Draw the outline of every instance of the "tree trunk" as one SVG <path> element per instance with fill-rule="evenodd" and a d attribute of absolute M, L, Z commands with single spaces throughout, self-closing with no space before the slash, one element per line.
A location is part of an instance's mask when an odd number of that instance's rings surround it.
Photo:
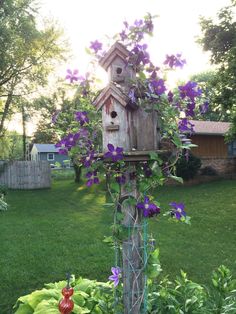
<path fill-rule="evenodd" d="M 75 182 L 79 183 L 81 181 L 82 167 L 83 166 L 80 166 L 75 163 L 73 163 L 73 165 L 75 173 Z"/>
<path fill-rule="evenodd" d="M 11 105 L 13 92 L 11 91 L 9 95 L 8 94 L 7 99 L 5 103 L 3 112 L 0 123 L 0 137 L 3 136 L 4 127 L 4 123 L 6 119 L 9 112 L 10 106 Z"/>

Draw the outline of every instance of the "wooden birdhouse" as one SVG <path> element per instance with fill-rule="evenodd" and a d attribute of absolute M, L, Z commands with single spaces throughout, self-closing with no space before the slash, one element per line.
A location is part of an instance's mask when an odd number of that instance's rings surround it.
<path fill-rule="evenodd" d="M 157 127 L 157 114 L 155 111 L 147 112 L 143 108 L 132 102 L 128 95 L 134 81 L 136 74 L 132 66 L 127 61 L 130 54 L 126 47 L 121 44 L 116 42 L 104 56 L 100 61 L 100 65 L 108 72 L 109 78 L 109 83 L 107 87 L 105 87 L 95 101 L 94 104 L 98 110 L 102 109 L 103 137 L 103 148 L 105 152 L 107 149 L 107 144 L 111 143 L 115 146 L 123 147 L 124 151 L 128 152 L 135 151 L 152 151 L 158 149 L 158 143 L 159 139 Z"/>

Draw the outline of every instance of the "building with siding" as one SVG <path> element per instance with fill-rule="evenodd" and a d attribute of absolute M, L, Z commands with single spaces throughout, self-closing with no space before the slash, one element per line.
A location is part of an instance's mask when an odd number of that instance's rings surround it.
<path fill-rule="evenodd" d="M 194 124 L 194 133 L 191 137 L 192 143 L 198 146 L 192 149 L 193 154 L 201 158 L 202 162 L 202 167 L 210 166 L 216 170 L 219 174 L 232 173 L 236 173 L 236 140 L 230 143 L 226 143 L 224 136 L 228 131 L 230 127 L 230 123 L 226 122 L 204 121 L 199 121 L 193 120 L 190 122 Z"/>
<path fill-rule="evenodd" d="M 68 156 L 59 154 L 58 151 L 59 149 L 54 146 L 56 145 L 52 144 L 34 144 L 31 151 L 30 156 L 31 154 L 31 160 L 39 161 L 39 160 L 43 161 L 42 160 L 48 161 L 51 165 L 55 165 L 56 162 L 59 162 L 62 166 L 69 162 L 70 160 L 70 158 Z"/>

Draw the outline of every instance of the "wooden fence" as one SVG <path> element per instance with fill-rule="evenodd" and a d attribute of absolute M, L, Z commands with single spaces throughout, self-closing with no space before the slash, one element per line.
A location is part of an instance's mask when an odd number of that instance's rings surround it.
<path fill-rule="evenodd" d="M 46 161 L 9 161 L 11 162 L 0 161 L 0 185 L 4 185 L 11 189 L 36 189 L 47 188 L 51 187 L 51 171 L 50 164 Z"/>

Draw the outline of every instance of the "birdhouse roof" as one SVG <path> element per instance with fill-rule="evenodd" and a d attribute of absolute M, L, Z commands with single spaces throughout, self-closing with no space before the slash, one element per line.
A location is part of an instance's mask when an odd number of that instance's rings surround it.
<path fill-rule="evenodd" d="M 108 68 L 117 56 L 126 61 L 127 57 L 131 54 L 130 53 L 124 45 L 118 42 L 116 42 L 101 59 L 99 62 L 100 65 L 107 71 Z"/>
<path fill-rule="evenodd" d="M 112 97 L 118 101 L 123 107 L 125 107 L 129 104 L 130 100 L 128 96 L 116 85 L 114 83 L 110 83 L 106 88 L 104 88 L 97 98 L 95 100 L 93 103 L 96 107 L 98 111 L 106 102 L 110 97 Z"/>

